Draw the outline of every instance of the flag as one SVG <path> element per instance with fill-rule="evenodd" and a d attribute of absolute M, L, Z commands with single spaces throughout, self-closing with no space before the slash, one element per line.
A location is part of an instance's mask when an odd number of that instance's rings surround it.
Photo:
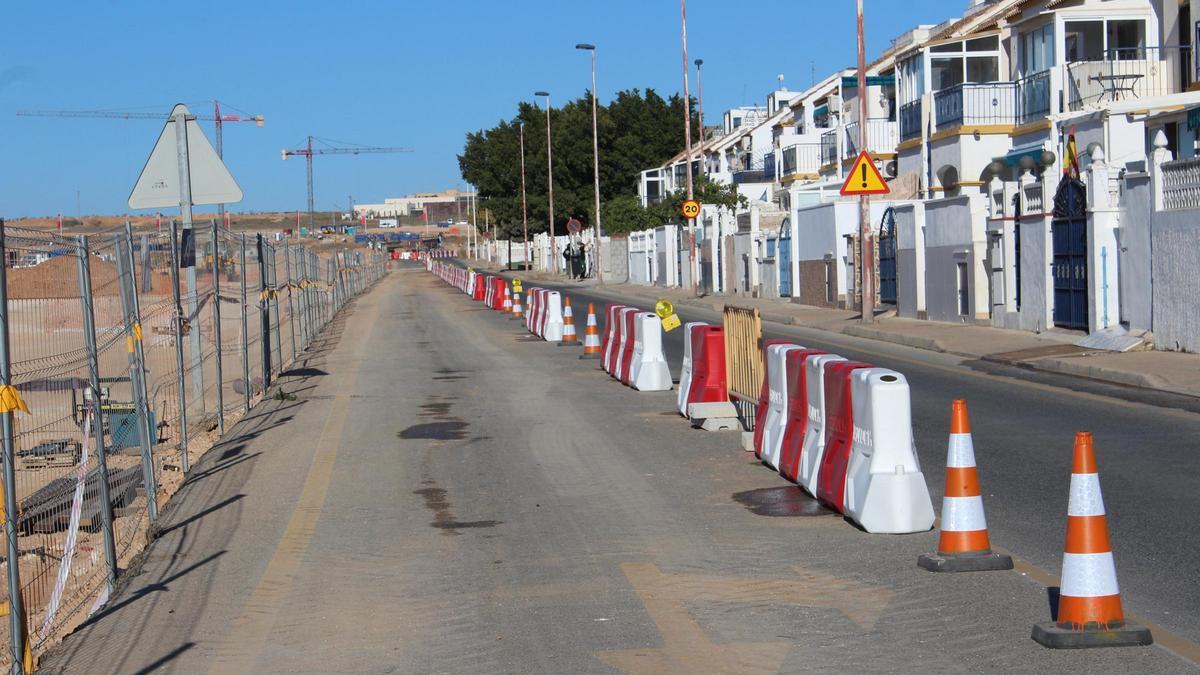
<path fill-rule="evenodd" d="M 1075 137 L 1075 127 L 1071 126 L 1069 130 L 1066 151 L 1066 162 L 1064 162 L 1064 174 L 1077 179 L 1081 176 L 1078 161 L 1078 154 Z"/>

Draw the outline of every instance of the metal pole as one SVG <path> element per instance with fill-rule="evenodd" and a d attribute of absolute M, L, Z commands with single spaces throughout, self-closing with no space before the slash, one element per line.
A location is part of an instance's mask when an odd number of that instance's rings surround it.
<path fill-rule="evenodd" d="M 216 150 L 218 157 L 223 160 L 223 124 L 218 101 L 214 99 L 214 118 Z M 218 204 L 218 219 L 223 225 L 225 213 L 225 204 Z"/>
<path fill-rule="evenodd" d="M 191 350 L 190 367 L 193 389 L 193 396 L 199 404 L 202 414 L 204 410 L 204 395 L 201 336 L 199 328 L 200 320 L 198 308 L 196 270 L 193 263 L 187 269 L 186 275 L 188 285 L 187 296 L 187 315 L 195 324 L 190 335 L 190 344 Z M 190 163 L 187 144 L 186 115 L 179 113 L 172 118 L 175 128 L 178 161 L 179 165 L 180 203 L 182 226 L 184 231 L 194 235 L 192 201 L 190 178 Z M 193 250 L 197 239 L 192 236 Z"/>
<path fill-rule="evenodd" d="M 875 296 L 874 279 L 874 252 L 870 218 L 869 195 L 860 195 L 859 206 L 860 231 L 859 236 L 861 249 L 860 258 L 860 269 L 862 293 L 862 322 L 867 323 L 874 323 Z M 863 7 L 863 0 L 857 0 L 857 45 L 858 67 L 857 78 L 859 106 L 859 151 L 868 151 L 868 108 L 866 82 Z"/>
<path fill-rule="evenodd" d="M 686 193 L 689 200 L 694 199 L 692 168 L 692 152 L 690 114 L 689 67 L 687 55 L 686 16 L 686 0 L 681 0 L 682 63 L 683 67 L 684 110 Z M 699 277 L 697 261 L 696 218 L 689 218 L 690 261 L 692 288 L 694 294 L 699 295 L 700 291 Z"/>
<path fill-rule="evenodd" d="M 7 571 L 10 635 L 10 654 L 11 672 L 18 675 L 23 673 L 23 655 L 26 636 L 25 614 L 19 575 L 19 565 L 11 563 L 20 559 L 17 525 L 17 508 L 14 462 L 14 440 L 13 411 L 4 411 L 0 416 L 0 433 L 2 437 L 2 447 L 1 451 L 4 489 L 3 500 L 4 508 L 3 519 L 6 545 Z M 7 277 L 7 262 L 4 219 L 0 218 L 0 386 L 11 386 L 11 372 Z"/>
<path fill-rule="evenodd" d="M 261 327 L 262 349 L 262 376 L 264 393 L 270 384 L 271 364 L 271 344 L 269 306 L 266 296 L 267 287 L 266 276 L 266 264 L 264 252 L 264 242 L 262 234 L 256 234 L 256 246 L 260 279 L 260 299 L 259 306 Z"/>
<path fill-rule="evenodd" d="M 98 482 L 104 551 L 107 568 L 106 579 L 109 591 L 114 589 L 116 581 L 117 561 L 113 528 L 113 513 L 108 478 L 107 455 L 104 443 L 104 412 L 102 404 L 96 335 L 88 244 L 87 236 L 77 236 L 77 250 L 79 281 L 90 387 L 92 394 L 88 404 L 91 415 L 91 430 L 96 453 L 99 476 Z"/>
<path fill-rule="evenodd" d="M 597 282 L 602 285 L 604 283 L 602 257 L 602 237 L 598 148 L 598 124 L 596 78 L 596 57 L 595 48 L 591 49 L 592 81 L 593 142 L 594 166 L 595 226 L 594 231 Z"/>
<path fill-rule="evenodd" d="M 219 244 L 219 230 L 218 221 L 212 219 L 211 224 L 212 265 L 213 320 L 214 324 L 213 336 L 215 347 L 215 371 L 216 381 L 215 386 L 216 394 L 218 426 L 219 436 L 225 434 L 223 385 L 222 356 L 222 344 L 219 279 L 221 264 L 221 248 Z"/>
<path fill-rule="evenodd" d="M 523 136 L 524 123 L 522 121 L 519 126 L 520 150 L 522 209 L 524 241 L 526 246 L 528 245 L 528 230 L 525 173 L 525 158 Z M 525 270 L 528 272 L 530 268 L 528 259 L 525 260 Z M 553 259 L 551 262 L 551 272 L 555 269 Z M 511 255 L 508 261 L 511 268 Z"/>
<path fill-rule="evenodd" d="M 173 323 L 175 342 L 179 415 L 178 429 L 181 458 L 181 467 L 185 474 L 189 469 L 187 407 L 183 345 L 185 317 L 182 309 L 179 271 L 180 257 L 177 221 L 171 220 L 170 227 L 171 274 L 175 317 Z"/>
<path fill-rule="evenodd" d="M 290 248 L 285 238 L 284 243 L 284 254 L 285 262 L 286 282 L 288 289 L 287 303 L 289 314 L 289 328 L 292 356 L 293 361 L 297 359 L 296 330 L 296 319 L 293 298 L 295 286 L 293 281 Z"/>
<path fill-rule="evenodd" d="M 704 148 L 705 138 L 705 133 L 703 121 L 702 90 L 702 81 L 701 68 L 703 64 L 703 59 L 696 59 L 695 63 L 697 70 L 698 102 L 699 149 L 700 163 L 699 165 L 701 178 L 706 176 L 706 161 Z"/>
<path fill-rule="evenodd" d="M 147 498 L 147 511 L 152 534 L 157 524 L 157 488 L 153 457 L 151 433 L 155 431 L 151 424 L 144 378 L 145 370 L 141 336 L 140 312 L 133 272 L 132 235 L 131 225 L 127 220 L 125 237 L 119 240 L 117 257 L 119 285 L 124 309 L 124 326 L 129 354 L 131 387 L 137 413 L 144 479 Z"/>
<path fill-rule="evenodd" d="M 240 312 L 242 347 L 242 369 L 244 389 L 244 414 L 248 414 L 250 409 L 251 389 L 249 374 L 249 350 L 247 285 L 246 276 L 247 272 L 246 255 L 246 238 L 244 232 L 240 236 L 240 291 L 241 307 Z"/>
<path fill-rule="evenodd" d="M 306 257 L 306 249 L 302 245 L 297 252 L 299 295 L 298 293 L 299 315 L 298 319 L 300 323 L 303 345 L 305 350 L 310 342 L 309 319 L 308 284 Z"/>
<path fill-rule="evenodd" d="M 268 297 L 268 313 L 272 318 L 273 359 L 272 363 L 275 369 L 281 372 L 283 361 L 281 339 L 281 321 L 279 313 L 277 267 L 276 250 L 268 241 L 265 247 L 268 254 L 268 266 L 270 278 L 270 293 Z"/>
<path fill-rule="evenodd" d="M 555 261 L 554 271 L 557 271 L 557 253 L 555 233 L 553 187 L 552 152 L 551 117 L 551 105 L 549 92 L 542 91 L 534 93 L 545 97 L 546 101 L 547 158 L 548 182 L 549 230 L 551 241 L 551 259 Z"/>

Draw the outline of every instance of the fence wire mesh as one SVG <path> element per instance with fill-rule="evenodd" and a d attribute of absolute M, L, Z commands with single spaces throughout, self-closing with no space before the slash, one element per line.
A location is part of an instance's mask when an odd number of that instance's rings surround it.
<path fill-rule="evenodd" d="M 8 226 L 0 219 L 4 272 L 0 285 L 8 336 L 8 380 L 30 411 L 11 413 L 12 441 L 5 446 L 5 487 L 16 498 L 16 517 L 4 524 L 16 533 L 16 568 L 5 554 L 0 566 L 21 591 L 14 604 L 5 585 L 0 591 L 1 605 L 23 613 L 25 647 L 19 646 L 7 621 L 0 628 L 0 637 L 10 646 L 0 664 L 8 668 L 27 649 L 38 655 L 103 605 L 116 578 L 153 537 L 157 511 L 183 483 L 191 466 L 262 397 L 274 379 L 305 351 L 347 300 L 365 291 L 387 271 L 383 256 L 374 252 L 316 252 L 288 241 L 276 242 L 215 226 L 136 234 L 125 228 L 85 239 Z"/>

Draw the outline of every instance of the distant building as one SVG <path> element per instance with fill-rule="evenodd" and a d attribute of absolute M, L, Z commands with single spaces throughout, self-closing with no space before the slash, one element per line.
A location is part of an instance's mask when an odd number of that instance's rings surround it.
<path fill-rule="evenodd" d="M 354 206 L 355 216 L 364 215 L 369 218 L 391 218 L 420 217 L 424 212 L 431 223 L 452 217 L 455 221 L 463 221 L 470 210 L 473 193 L 463 191 L 456 189 L 448 189 L 439 192 L 417 193 L 396 198 L 388 198 L 381 204 L 358 204 Z"/>

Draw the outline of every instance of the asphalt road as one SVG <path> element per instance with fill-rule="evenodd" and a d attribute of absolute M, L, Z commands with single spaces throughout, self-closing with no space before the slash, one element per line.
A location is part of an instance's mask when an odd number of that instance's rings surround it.
<path fill-rule="evenodd" d="M 553 347 L 524 335 L 523 324 L 486 309 L 421 271 L 398 271 L 355 303 L 281 385 L 297 399 L 263 403 L 201 461 L 163 516 L 164 532 L 106 606 L 42 662 L 45 673 L 545 672 L 767 672 L 943 670 L 1170 673 L 1190 665 L 1160 647 L 1116 650 L 1050 651 L 1029 640 L 1030 625 L 1049 618 L 1045 587 L 1022 572 L 935 576 L 916 567 L 916 556 L 935 547 L 937 535 L 869 536 L 834 515 L 805 516 L 798 491 L 738 449 L 737 434 L 694 431 L 673 411 L 674 392 L 638 393 L 619 385 L 571 349 Z M 1062 539 L 1072 428 L 1055 409 L 1080 405 L 1070 393 L 1031 389 L 899 361 L 914 383 L 918 438 L 931 487 L 939 482 L 949 398 L 957 392 L 1000 400 L 972 402 L 980 457 L 1002 452 L 1013 460 L 982 470 L 993 522 L 1028 513 L 1028 530 L 1052 529 L 1046 541 Z M 1155 584 L 1130 561 L 1128 531 L 1143 527 L 1128 491 L 1149 477 L 1109 478 L 1120 459 L 1098 438 L 1127 602 L 1141 612 L 1149 594 L 1159 596 L 1162 571 L 1182 566 L 1185 543 L 1155 545 L 1170 554 Z M 1039 407 L 1042 411 L 997 440 L 995 414 Z M 1022 525 L 1005 522 L 993 534 L 1016 551 Z M 1111 404 L 1108 417 L 1134 418 L 1133 410 Z M 1159 500 L 1186 476 L 1144 497 Z"/>
<path fill-rule="evenodd" d="M 764 322 L 764 338 L 781 338 L 903 372 L 911 386 L 914 432 L 923 469 L 938 511 L 943 487 L 950 405 L 957 398 L 967 399 L 992 540 L 1057 579 L 1061 564 L 1074 431 L 1090 431 L 1094 433 L 1110 529 L 1125 608 L 1193 643 L 1200 643 L 1200 567 L 1195 563 L 1200 541 L 1200 459 L 1200 401 L 1064 376 L 1044 374 L 891 344 L 794 326 Z M 525 286 L 540 285 L 569 293 L 577 313 L 585 312 L 588 301 L 596 304 L 598 322 L 603 325 L 603 305 L 621 294 L 574 284 L 551 284 L 528 281 Z M 676 382 L 683 353 L 683 331 L 673 331 L 664 335 L 664 348 Z M 682 321 L 721 322 L 718 313 L 678 307 Z M 652 303 L 640 299 L 631 303 L 652 311 Z"/>

